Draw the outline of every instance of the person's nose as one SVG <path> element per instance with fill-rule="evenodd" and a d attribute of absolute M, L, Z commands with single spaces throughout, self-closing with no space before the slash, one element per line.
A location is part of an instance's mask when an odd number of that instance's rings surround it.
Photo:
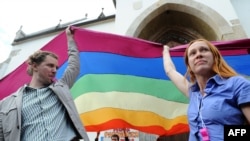
<path fill-rule="evenodd" d="M 56 73 L 57 72 L 57 68 L 55 67 L 53 67 L 52 70 L 53 73 Z"/>
<path fill-rule="evenodd" d="M 197 51 L 195 59 L 196 58 L 201 58 L 202 57 L 202 53 L 199 51 Z"/>

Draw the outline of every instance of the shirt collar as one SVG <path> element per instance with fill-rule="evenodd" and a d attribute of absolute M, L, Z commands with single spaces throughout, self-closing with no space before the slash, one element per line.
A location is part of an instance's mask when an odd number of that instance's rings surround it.
<path fill-rule="evenodd" d="M 214 76 L 207 81 L 209 82 L 213 80 L 215 80 L 213 81 L 219 85 L 222 85 L 226 83 L 225 78 L 224 78 L 217 74 L 217 75 Z"/>
<path fill-rule="evenodd" d="M 215 75 L 208 80 L 207 83 L 207 84 L 211 83 L 210 84 L 214 82 L 215 83 L 218 85 L 222 85 L 226 83 L 225 78 L 221 77 L 221 76 L 217 74 Z M 190 86 L 190 89 L 193 91 L 199 91 L 200 90 L 199 87 L 198 83 L 196 81 L 194 84 Z"/>
<path fill-rule="evenodd" d="M 26 83 L 23 87 L 23 91 L 32 90 L 46 89 L 50 88 L 49 87 L 49 86 L 44 87 L 40 88 L 33 88 L 31 87 L 27 84 Z"/>

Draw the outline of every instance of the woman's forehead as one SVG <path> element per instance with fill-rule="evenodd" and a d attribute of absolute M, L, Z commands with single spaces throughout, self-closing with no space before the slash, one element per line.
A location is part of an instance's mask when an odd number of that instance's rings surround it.
<path fill-rule="evenodd" d="M 197 41 L 193 43 L 188 47 L 188 50 L 197 49 L 195 48 L 202 47 L 208 47 L 207 43 L 203 41 Z"/>
<path fill-rule="evenodd" d="M 194 47 L 201 46 L 205 46 L 203 45 L 207 46 L 206 42 L 202 41 L 197 41 L 193 43 L 188 47 Z"/>

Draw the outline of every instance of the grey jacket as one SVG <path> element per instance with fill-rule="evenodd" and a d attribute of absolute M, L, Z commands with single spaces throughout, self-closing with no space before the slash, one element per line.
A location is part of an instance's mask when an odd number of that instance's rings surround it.
<path fill-rule="evenodd" d="M 79 138 L 83 138 L 84 140 L 85 141 L 89 141 L 87 134 L 78 114 L 75 104 L 70 92 L 70 89 L 73 85 L 79 73 L 80 67 L 79 56 L 79 52 L 74 41 L 70 39 L 69 41 L 68 39 L 68 65 L 61 79 L 60 79 L 53 83 L 49 86 L 54 92 L 65 107 L 65 108 L 68 113 L 70 119 L 79 135 Z M 21 131 L 21 112 L 22 98 L 24 86 L 20 88 L 16 91 L 16 92 L 9 96 L 3 99 L 0 103 L 0 141 L 20 141 Z"/>

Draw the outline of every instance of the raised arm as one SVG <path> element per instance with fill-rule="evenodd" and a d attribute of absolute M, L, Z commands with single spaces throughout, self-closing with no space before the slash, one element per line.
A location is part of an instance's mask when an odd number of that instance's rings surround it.
<path fill-rule="evenodd" d="M 189 96 L 188 91 L 189 82 L 188 81 L 184 76 L 177 71 L 173 62 L 170 55 L 169 48 L 167 45 L 164 45 L 163 54 L 163 61 L 164 69 L 166 74 L 171 80 L 175 85 L 182 93 L 188 97 Z"/>
<path fill-rule="evenodd" d="M 70 28 L 71 27 L 68 27 L 65 32 L 66 32 L 67 41 L 68 47 L 67 52 L 68 50 L 68 65 L 66 69 L 62 78 L 62 79 L 69 87 L 70 88 L 72 87 L 78 75 L 80 70 L 80 66 L 79 53 L 77 46 L 73 38 L 73 33 Z"/>
<path fill-rule="evenodd" d="M 99 139 L 100 131 L 97 131 L 97 134 L 95 140 L 96 141 L 100 140 Z"/>
<path fill-rule="evenodd" d="M 128 132 L 126 128 L 123 129 L 125 141 L 129 141 L 128 134 Z"/>

